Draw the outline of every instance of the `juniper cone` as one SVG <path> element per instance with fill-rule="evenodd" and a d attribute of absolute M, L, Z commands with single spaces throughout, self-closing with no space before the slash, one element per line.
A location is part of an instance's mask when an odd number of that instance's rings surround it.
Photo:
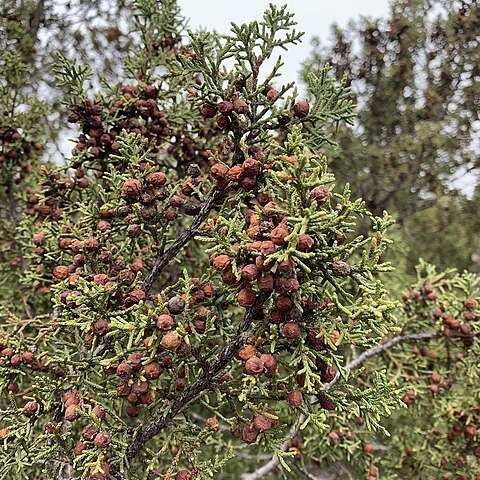
<path fill-rule="evenodd" d="M 14 41 L 0 52 L 1 126 L 0 237 L 0 437 L 0 477 L 11 479 L 196 479 L 322 478 L 344 465 L 355 478 L 474 478 L 479 468 L 478 278 L 469 273 L 441 272 L 422 261 L 414 286 L 402 285 L 403 297 L 396 300 L 383 285 L 394 266 L 384 261 L 390 241 L 387 230 L 395 222 L 386 212 L 375 217 L 347 186 L 338 189 L 323 151 L 331 143 L 330 126 L 353 121 L 353 105 L 344 82 L 336 82 L 328 66 L 308 75 L 308 92 L 299 99 L 293 84 L 284 84 L 279 73 L 281 59 L 269 70 L 267 61 L 302 38 L 287 7 L 269 6 L 261 20 L 232 26 L 228 35 L 186 31 L 175 0 L 138 0 L 131 3 L 138 47 L 130 50 L 116 81 L 101 82 L 102 71 L 60 55 L 53 72 L 65 94 L 66 117 L 74 130 L 71 154 L 62 165 L 47 160 L 46 126 L 51 105 L 40 102 L 31 90 L 33 75 Z M 360 222 L 367 235 L 356 235 Z M 34 24 L 35 16 L 16 26 Z"/>

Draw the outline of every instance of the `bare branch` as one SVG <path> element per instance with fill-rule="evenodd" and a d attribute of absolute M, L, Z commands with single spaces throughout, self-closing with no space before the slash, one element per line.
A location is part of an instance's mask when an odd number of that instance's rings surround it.
<path fill-rule="evenodd" d="M 179 236 L 177 240 L 172 244 L 168 250 L 158 257 L 150 273 L 143 284 L 145 291 L 149 291 L 156 279 L 159 277 L 163 270 L 168 264 L 187 243 L 197 232 L 199 227 L 206 219 L 216 204 L 217 201 L 221 196 L 223 192 L 219 190 L 215 190 L 209 197 L 204 205 L 194 219 L 191 226 Z"/>

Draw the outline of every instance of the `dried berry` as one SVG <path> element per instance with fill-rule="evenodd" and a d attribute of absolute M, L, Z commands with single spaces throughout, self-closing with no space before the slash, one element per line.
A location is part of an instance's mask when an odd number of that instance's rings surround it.
<path fill-rule="evenodd" d="M 175 476 L 175 480 L 191 480 L 191 474 L 187 471 L 189 470 L 179 470 Z"/>
<path fill-rule="evenodd" d="M 238 114 L 246 114 L 249 112 L 249 108 L 247 103 L 242 99 L 236 99 L 233 103 L 233 110 Z"/>
<path fill-rule="evenodd" d="M 75 404 L 71 405 L 70 405 L 66 408 L 64 416 L 65 420 L 72 422 L 79 418 L 79 411 L 78 413 L 79 406 Z"/>
<path fill-rule="evenodd" d="M 157 327 L 160 331 L 167 331 L 171 330 L 174 326 L 174 320 L 172 316 L 165 314 L 161 314 L 157 319 L 156 325 Z"/>
<path fill-rule="evenodd" d="M 220 180 L 225 178 L 229 169 L 227 166 L 219 163 L 215 163 L 210 169 L 210 172 L 213 178 L 217 180 Z"/>
<path fill-rule="evenodd" d="M 149 174 L 147 178 L 148 183 L 152 186 L 155 187 L 161 187 L 167 184 L 167 179 L 166 175 L 162 172 L 154 172 L 150 174 Z M 139 195 L 141 190 L 141 184 L 140 186 L 140 190 L 138 194 L 136 195 Z"/>
<path fill-rule="evenodd" d="M 282 330 L 282 334 L 285 338 L 294 339 L 298 338 L 301 334 L 301 330 L 299 325 L 295 322 L 288 322 L 283 325 Z"/>
<path fill-rule="evenodd" d="M 136 352 L 128 355 L 127 358 L 128 363 L 129 363 L 134 371 L 137 372 L 142 368 L 142 360 L 143 354 L 140 352 Z"/>
<path fill-rule="evenodd" d="M 472 298 L 468 298 L 464 301 L 464 305 L 466 309 L 474 309 L 476 306 L 476 300 Z"/>
<path fill-rule="evenodd" d="M 269 274 L 263 274 L 257 281 L 257 285 L 260 291 L 263 292 L 269 292 L 273 290 L 274 288 L 274 280 L 273 275 Z"/>
<path fill-rule="evenodd" d="M 293 110 L 294 115 L 298 118 L 303 118 L 307 116 L 310 110 L 310 105 L 307 103 L 309 102 L 301 101 L 294 105 Z"/>
<path fill-rule="evenodd" d="M 302 252 L 310 252 L 313 248 L 314 244 L 314 240 L 310 235 L 306 234 L 299 234 L 297 238 L 297 247 L 296 245 L 297 250 L 301 251 Z"/>
<path fill-rule="evenodd" d="M 157 379 L 159 378 L 162 372 L 162 368 L 160 366 L 157 362 L 151 362 L 143 367 L 143 373 L 144 377 L 148 380 L 152 380 Z"/>
<path fill-rule="evenodd" d="M 223 101 L 219 103 L 218 103 L 217 107 L 219 112 L 224 116 L 231 114 L 234 108 L 233 103 L 229 101 Z"/>
<path fill-rule="evenodd" d="M 280 262 L 277 267 L 278 272 L 282 275 L 290 275 L 294 270 L 295 265 L 293 261 L 293 260 L 292 261 L 291 259 Z"/>
<path fill-rule="evenodd" d="M 239 358 L 245 361 L 252 357 L 256 355 L 257 351 L 257 348 L 253 345 L 247 345 L 239 349 L 238 354 Z"/>
<path fill-rule="evenodd" d="M 160 344 L 164 349 L 169 350 L 175 350 L 179 347 L 182 342 L 182 338 L 178 332 L 174 331 L 173 332 L 169 332 L 162 337 Z"/>
<path fill-rule="evenodd" d="M 256 442 L 259 432 L 255 427 L 248 425 L 244 425 L 241 431 L 241 437 L 244 442 L 248 444 Z"/>
<path fill-rule="evenodd" d="M 230 181 L 234 182 L 238 182 L 243 178 L 244 174 L 244 172 L 241 166 L 237 165 L 234 165 L 227 173 L 227 177 Z"/>
<path fill-rule="evenodd" d="M 285 239 L 289 234 L 289 232 L 286 227 L 282 226 L 278 226 L 271 231 L 270 238 L 271 240 L 275 245 L 282 246 L 286 244 L 286 240 Z"/>
<path fill-rule="evenodd" d="M 258 357 L 254 356 L 251 356 L 245 363 L 244 369 L 247 374 L 255 375 L 259 375 L 263 372 L 264 368 L 264 364 Z"/>
<path fill-rule="evenodd" d="M 104 319 L 99 319 L 94 323 L 92 327 L 92 331 L 95 335 L 100 336 L 104 336 L 109 330 L 109 322 Z"/>
<path fill-rule="evenodd" d="M 319 402 L 321 407 L 326 410 L 335 410 L 336 408 L 336 404 L 332 401 L 322 396 L 323 397 L 319 397 Z"/>
<path fill-rule="evenodd" d="M 256 415 L 253 420 L 253 427 L 261 433 L 265 432 L 271 429 L 274 425 L 274 421 L 271 419 L 263 415 Z"/>
<path fill-rule="evenodd" d="M 35 401 L 31 401 L 26 403 L 23 409 L 23 412 L 25 416 L 30 417 L 34 416 L 37 412 L 39 408 L 39 404 Z"/>
<path fill-rule="evenodd" d="M 346 262 L 338 260 L 335 260 L 332 264 L 332 271 L 335 276 L 340 277 L 344 277 L 348 276 L 351 272 L 351 267 Z"/>
<path fill-rule="evenodd" d="M 60 265 L 53 268 L 53 275 L 56 280 L 63 280 L 67 278 L 69 273 L 68 267 Z"/>
<path fill-rule="evenodd" d="M 112 439 L 112 435 L 107 432 L 104 431 L 97 433 L 94 439 L 94 445 L 98 448 L 103 449 L 107 448 L 109 444 L 110 444 Z"/>
<path fill-rule="evenodd" d="M 269 89 L 266 94 L 266 98 L 270 101 L 272 101 L 276 99 L 277 98 L 279 94 L 278 90 L 273 89 Z"/>
<path fill-rule="evenodd" d="M 269 376 L 276 372 L 278 364 L 278 363 L 274 356 L 270 354 L 261 354 L 259 358 L 263 363 L 264 365 L 264 370 L 267 376 Z"/>
<path fill-rule="evenodd" d="M 237 296 L 238 304 L 243 307 L 247 308 L 251 307 L 255 304 L 256 298 L 256 294 L 252 289 L 246 288 L 242 288 L 239 292 Z"/>
<path fill-rule="evenodd" d="M 231 264 L 231 260 L 229 256 L 223 254 L 218 256 L 213 259 L 213 268 L 218 271 L 223 271 L 227 269 Z"/>
<path fill-rule="evenodd" d="M 200 107 L 200 111 L 201 115 L 205 118 L 214 118 L 217 112 L 217 107 L 213 105 L 206 103 Z"/>
<path fill-rule="evenodd" d="M 179 314 L 183 312 L 185 308 L 185 301 L 182 297 L 178 296 L 176 296 L 171 298 L 168 302 L 168 308 L 171 313 L 175 314 Z"/>
<path fill-rule="evenodd" d="M 248 158 L 242 163 L 242 168 L 244 176 L 249 177 L 256 177 L 260 172 L 260 165 L 258 161 L 253 158 Z"/>
<path fill-rule="evenodd" d="M 260 274 L 260 272 L 256 265 L 252 264 L 248 264 L 241 269 L 240 274 L 242 279 L 248 281 L 248 282 L 252 282 L 258 278 Z"/>
<path fill-rule="evenodd" d="M 303 397 L 302 392 L 301 392 L 297 390 L 293 390 L 293 391 L 288 393 L 287 398 L 287 403 L 295 410 L 301 406 L 303 402 Z"/>
<path fill-rule="evenodd" d="M 122 189 L 122 195 L 128 199 L 135 199 L 141 194 L 142 190 L 142 187 L 141 182 L 135 179 L 129 179 L 124 182 Z"/>
<path fill-rule="evenodd" d="M 318 187 L 317 187 L 312 190 L 310 194 L 310 198 L 315 201 L 316 201 L 319 206 L 323 205 L 328 202 L 331 196 L 329 189 L 327 185 L 322 185 Z"/>
<path fill-rule="evenodd" d="M 73 452 L 74 456 L 80 456 L 87 448 L 86 444 L 81 441 L 77 441 L 75 445 L 74 444 Z"/>
<path fill-rule="evenodd" d="M 101 407 L 97 405 L 93 408 L 91 413 L 101 421 L 106 419 L 106 414 L 105 410 Z"/>
<path fill-rule="evenodd" d="M 117 366 L 116 370 L 116 374 L 120 377 L 125 378 L 129 377 L 132 373 L 133 369 L 131 365 L 127 362 L 122 362 Z"/>
<path fill-rule="evenodd" d="M 95 425 L 89 425 L 85 426 L 82 431 L 82 435 L 85 440 L 89 441 L 93 440 L 96 435 L 98 434 L 99 430 Z"/>

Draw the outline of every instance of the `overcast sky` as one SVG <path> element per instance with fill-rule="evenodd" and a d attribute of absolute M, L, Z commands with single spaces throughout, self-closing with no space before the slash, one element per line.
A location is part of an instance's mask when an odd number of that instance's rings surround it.
<path fill-rule="evenodd" d="M 357 19 L 362 16 L 373 17 L 385 17 L 389 10 L 389 0 L 277 0 L 178 0 L 184 14 L 189 20 L 190 28 L 195 29 L 199 27 L 224 33 L 229 32 L 230 22 L 245 23 L 254 20 L 261 20 L 263 11 L 267 8 L 269 3 L 280 5 L 288 4 L 289 11 L 295 14 L 295 19 L 298 23 L 297 29 L 306 33 L 301 44 L 290 47 L 289 51 L 281 53 L 285 63 L 283 70 L 285 81 L 297 81 L 300 65 L 306 58 L 311 48 L 310 39 L 315 36 L 319 36 L 323 40 L 329 39 L 330 27 L 334 22 L 344 27 L 350 19 Z"/>

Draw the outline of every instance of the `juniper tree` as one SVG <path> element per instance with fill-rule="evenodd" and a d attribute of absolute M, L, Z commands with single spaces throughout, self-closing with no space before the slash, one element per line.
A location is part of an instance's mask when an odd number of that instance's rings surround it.
<path fill-rule="evenodd" d="M 329 76 L 328 68 L 309 76 L 309 102 L 299 97 L 293 84 L 282 85 L 280 57 L 270 72 L 263 64 L 302 37 L 286 7 L 269 6 L 262 20 L 232 27 L 228 35 L 188 32 L 183 41 L 178 7 L 171 1 L 139 0 L 133 4 L 141 46 L 125 61 L 125 82 L 106 84 L 97 92 L 96 71 L 60 56 L 55 72 L 59 86 L 68 90 L 69 120 L 79 131 L 66 166 L 33 164 L 23 183 L 9 190 L 16 233 L 3 241 L 20 259 L 8 266 L 22 286 L 1 301 L 2 343 L 0 351 L 2 478 L 130 478 L 233 478 L 243 471 L 251 480 L 280 471 L 293 478 L 309 477 L 312 464 L 322 464 L 323 471 L 340 459 L 370 477 L 377 475 L 368 443 L 374 434 L 387 435 L 385 419 L 419 388 L 396 379 L 391 365 L 377 359 L 372 370 L 359 370 L 363 363 L 399 343 L 437 340 L 438 329 L 417 333 L 432 326 L 407 324 L 416 333 L 395 336 L 404 323 L 397 323 L 399 303 L 389 298 L 380 276 L 393 268 L 382 260 L 390 241 L 386 231 L 393 221 L 386 213 L 376 217 L 346 187 L 337 189 L 323 152 L 330 122 L 352 121 L 353 109 L 348 90 Z M 439 317 L 449 329 L 465 294 L 471 331 L 451 335 L 476 349 L 476 305 L 467 290 L 469 279 L 458 281 L 460 292 L 448 296 L 454 307 Z M 4 137 L 20 132 L 35 142 L 40 121 L 25 120 L 22 106 L 14 106 Z M 8 156 L 7 165 L 17 173 L 27 149 L 14 144 L 18 155 Z M 364 237 L 354 234 L 359 220 L 369 223 L 371 233 Z M 258 453 L 271 458 L 263 467 L 254 462 Z M 407 370 L 413 355 L 405 354 L 400 360 Z M 431 289 L 421 284 L 428 301 L 434 301 Z M 342 434 L 343 425 L 351 425 L 348 436 Z M 387 460 L 384 471 L 394 471 Z M 385 336 L 394 338 L 377 346 Z"/>

